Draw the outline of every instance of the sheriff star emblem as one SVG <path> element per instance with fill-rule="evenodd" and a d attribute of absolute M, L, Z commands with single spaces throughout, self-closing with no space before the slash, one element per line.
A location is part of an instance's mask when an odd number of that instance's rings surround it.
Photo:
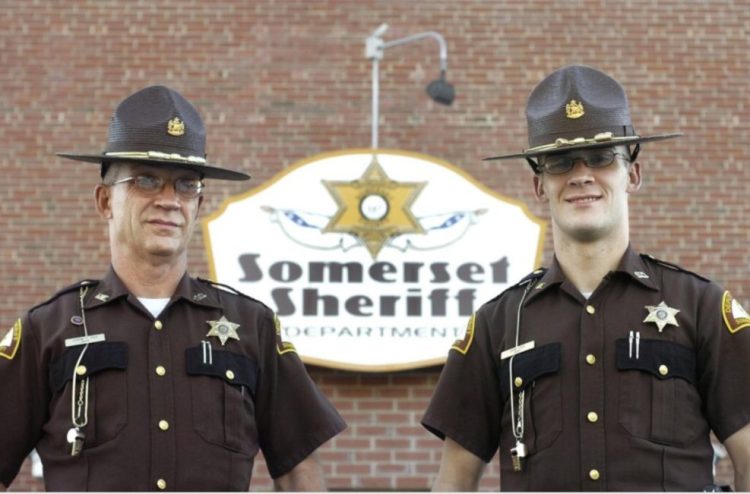
<path fill-rule="evenodd" d="M 657 325 L 659 332 L 662 332 L 665 326 L 672 325 L 679 327 L 679 325 L 675 317 L 680 310 L 669 307 L 663 300 L 656 306 L 644 306 L 650 312 L 643 322 L 652 322 Z"/>
<path fill-rule="evenodd" d="M 206 335 L 208 337 L 213 336 L 218 338 L 221 342 L 222 346 L 224 346 L 227 340 L 231 338 L 239 341 L 239 337 L 237 333 L 237 329 L 241 325 L 228 321 L 224 315 L 217 321 L 205 321 L 212 327 Z"/>
<path fill-rule="evenodd" d="M 360 178 L 353 181 L 333 181 L 323 180 L 323 184 L 336 202 L 338 210 L 323 231 L 348 234 L 357 237 L 366 247 L 374 259 L 390 239 L 406 234 L 425 234 L 424 230 L 412 211 L 412 205 L 428 182 L 401 182 L 391 179 L 379 163 L 375 155 L 371 163 Z"/>

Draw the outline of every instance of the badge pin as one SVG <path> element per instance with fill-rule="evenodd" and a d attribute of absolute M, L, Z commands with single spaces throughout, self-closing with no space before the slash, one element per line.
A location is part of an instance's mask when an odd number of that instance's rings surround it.
<path fill-rule="evenodd" d="M 108 300 L 109 300 L 110 296 L 106 294 L 102 293 L 98 293 L 94 298 L 100 301 L 105 302 Z"/>
<path fill-rule="evenodd" d="M 167 132 L 168 134 L 174 136 L 180 136 L 184 135 L 185 131 L 185 124 L 180 118 L 176 117 L 168 121 Z"/>
<path fill-rule="evenodd" d="M 582 117 L 585 113 L 584 107 L 581 101 L 572 100 L 565 106 L 566 113 L 566 117 L 570 119 L 576 119 Z"/>
<path fill-rule="evenodd" d="M 656 306 L 645 306 L 649 313 L 647 317 L 642 322 L 654 322 L 657 326 L 660 333 L 668 325 L 672 325 L 679 327 L 678 323 L 675 316 L 681 311 L 670 307 L 663 301 Z"/>
<path fill-rule="evenodd" d="M 228 339 L 234 339 L 239 341 L 237 330 L 241 325 L 228 321 L 224 315 L 218 321 L 206 321 L 211 327 L 209 331 L 206 335 L 207 337 L 211 336 L 218 337 L 223 347 Z"/>

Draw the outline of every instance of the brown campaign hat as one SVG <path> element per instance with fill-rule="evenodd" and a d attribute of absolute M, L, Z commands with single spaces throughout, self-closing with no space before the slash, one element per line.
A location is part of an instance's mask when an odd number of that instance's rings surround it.
<path fill-rule="evenodd" d="M 580 65 L 570 65 L 557 70 L 541 81 L 531 93 L 528 99 L 526 111 L 528 130 L 529 147 L 524 152 L 489 157 L 484 160 L 495 160 L 515 158 L 533 158 L 541 155 L 579 149 L 628 145 L 680 137 L 682 133 L 674 133 L 649 136 L 641 136 L 636 133 L 632 124 L 627 96 L 619 83 L 609 76 L 595 69 Z"/>
<path fill-rule="evenodd" d="M 57 153 L 60 157 L 106 165 L 113 162 L 130 162 L 191 170 L 206 178 L 229 180 L 246 180 L 251 177 L 244 173 L 210 165 L 206 161 L 205 145 L 206 134 L 202 118 L 193 105 L 175 90 L 162 86 L 150 86 L 136 92 L 121 102 L 116 109 L 110 122 L 105 152 L 94 154 Z"/>

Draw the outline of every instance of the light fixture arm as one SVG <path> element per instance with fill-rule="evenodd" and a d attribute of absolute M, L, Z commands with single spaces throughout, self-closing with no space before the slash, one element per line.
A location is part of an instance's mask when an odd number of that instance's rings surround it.
<path fill-rule="evenodd" d="M 382 58 L 386 49 L 404 45 L 424 39 L 431 38 L 436 40 L 439 46 L 439 50 L 441 77 L 444 77 L 447 70 L 447 46 L 443 36 L 439 33 L 433 31 L 423 32 L 386 42 L 381 38 L 388 28 L 388 24 L 381 24 L 366 40 L 365 54 L 368 59 L 372 60 L 372 133 L 371 148 L 378 149 L 379 96 L 379 62 Z"/>

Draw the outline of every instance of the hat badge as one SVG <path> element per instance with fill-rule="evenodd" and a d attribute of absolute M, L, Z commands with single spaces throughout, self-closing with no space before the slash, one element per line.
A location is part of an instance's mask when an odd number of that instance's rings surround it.
<path fill-rule="evenodd" d="M 566 117 L 570 119 L 576 119 L 582 117 L 585 113 L 584 108 L 582 103 L 577 101 L 573 99 L 567 104 L 565 108 L 566 112 Z"/>
<path fill-rule="evenodd" d="M 168 121 L 167 130 L 167 134 L 174 136 L 180 136 L 184 135 L 185 131 L 185 126 L 183 121 L 177 117 L 176 117 Z"/>

